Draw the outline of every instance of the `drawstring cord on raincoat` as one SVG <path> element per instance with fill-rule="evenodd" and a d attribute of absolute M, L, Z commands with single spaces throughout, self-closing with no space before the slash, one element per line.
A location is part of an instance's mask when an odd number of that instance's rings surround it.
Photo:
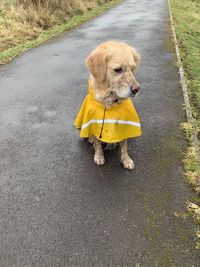
<path fill-rule="evenodd" d="M 106 105 L 104 108 L 104 112 L 102 125 L 99 137 L 101 139 L 102 138 L 102 134 L 104 125 L 105 116 L 106 110 Z"/>

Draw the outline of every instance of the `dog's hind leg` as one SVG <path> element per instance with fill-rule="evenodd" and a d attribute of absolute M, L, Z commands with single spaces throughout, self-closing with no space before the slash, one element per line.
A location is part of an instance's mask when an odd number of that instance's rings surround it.
<path fill-rule="evenodd" d="M 103 165 L 105 162 L 104 153 L 103 153 L 101 141 L 99 141 L 96 137 L 92 136 L 92 139 L 95 151 L 94 159 L 95 163 L 97 163 L 99 165 Z"/>
<path fill-rule="evenodd" d="M 124 167 L 124 168 L 129 169 L 133 169 L 134 167 L 134 163 L 133 161 L 128 154 L 127 147 L 127 140 L 124 140 L 119 143 L 120 145 L 120 151 L 121 157 L 121 161 Z"/>

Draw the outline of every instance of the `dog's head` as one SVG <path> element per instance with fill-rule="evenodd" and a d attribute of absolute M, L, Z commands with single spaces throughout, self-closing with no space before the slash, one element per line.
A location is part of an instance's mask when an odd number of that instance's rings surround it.
<path fill-rule="evenodd" d="M 124 43 L 112 41 L 107 41 L 96 48 L 89 56 L 86 61 L 88 67 L 91 74 L 95 89 L 95 95 L 96 99 L 108 106 L 110 106 L 117 102 L 121 101 L 123 99 L 128 97 L 132 94 L 136 94 L 139 90 L 140 87 L 139 84 L 135 78 L 135 70 L 139 63 L 140 59 L 139 55 L 134 48 Z"/>

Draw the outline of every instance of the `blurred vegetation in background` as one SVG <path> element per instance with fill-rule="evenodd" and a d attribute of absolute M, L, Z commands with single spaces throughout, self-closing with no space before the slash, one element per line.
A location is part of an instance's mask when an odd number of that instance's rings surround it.
<path fill-rule="evenodd" d="M 51 28 L 56 25 L 60 25 L 67 22 L 71 18 L 76 15 L 81 15 L 107 2 L 111 2 L 111 0 L 0 0 L 0 53 L 5 50 L 26 41 L 35 39 L 42 32 Z"/>

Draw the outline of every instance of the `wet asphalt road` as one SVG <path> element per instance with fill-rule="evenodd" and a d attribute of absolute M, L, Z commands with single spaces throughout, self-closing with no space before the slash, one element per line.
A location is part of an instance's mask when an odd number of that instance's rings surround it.
<path fill-rule="evenodd" d="M 166 0 L 127 0 L 101 16 L 83 25 L 74 31 L 26 53 L 10 64 L 0 67 L 0 177 L 0 267 L 38 267 L 42 266 L 63 267 L 79 266 L 83 267 L 96 266 L 145 267 L 166 266 L 195 267 L 200 265 L 199 252 L 194 250 L 194 235 L 192 221 L 174 217 L 174 212 L 184 210 L 184 203 L 191 193 L 184 183 L 182 172 L 182 161 L 185 144 L 183 134 L 179 128 L 181 122 L 186 121 L 182 108 L 183 98 L 178 83 L 179 78 L 175 64 L 170 33 L 168 8 Z M 129 141 L 130 154 L 134 159 L 136 166 L 135 171 L 127 171 L 120 166 L 118 150 L 106 152 L 106 165 L 100 168 L 93 163 L 93 152 L 89 143 L 80 139 L 77 131 L 72 125 L 87 91 L 88 72 L 84 65 L 85 58 L 94 47 L 107 39 L 117 39 L 135 46 L 142 56 L 142 62 L 137 76 L 143 88 L 134 101 L 143 124 L 143 137 Z"/>

